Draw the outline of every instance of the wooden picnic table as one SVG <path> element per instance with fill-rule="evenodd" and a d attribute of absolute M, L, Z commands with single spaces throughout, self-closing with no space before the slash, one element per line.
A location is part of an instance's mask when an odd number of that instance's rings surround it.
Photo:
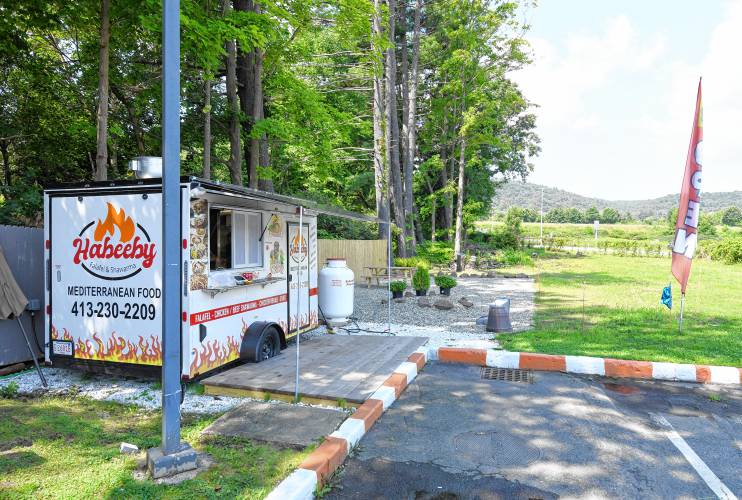
<path fill-rule="evenodd" d="M 387 276 L 388 270 L 391 270 L 391 277 L 400 277 L 406 280 L 412 278 L 412 276 L 416 270 L 416 267 L 394 266 L 389 267 L 387 266 L 366 266 L 367 273 L 364 277 L 366 280 L 367 288 L 370 288 L 372 280 L 376 280 L 377 287 L 380 283 L 380 279 L 389 277 Z"/>

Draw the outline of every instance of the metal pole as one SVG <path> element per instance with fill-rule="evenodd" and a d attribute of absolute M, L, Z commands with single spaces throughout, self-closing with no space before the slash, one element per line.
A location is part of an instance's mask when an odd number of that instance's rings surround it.
<path fill-rule="evenodd" d="M 680 310 L 679 327 L 679 333 L 682 333 L 683 319 L 684 307 L 684 303 L 685 295 L 683 292 L 681 295 L 681 306 Z"/>
<path fill-rule="evenodd" d="M 181 226 L 180 193 L 180 38 L 179 0 L 163 0 L 163 73 L 162 120 L 163 192 L 162 233 L 164 263 L 163 270 L 163 296 L 162 319 L 163 351 L 162 380 L 162 452 L 166 455 L 180 451 L 180 405 L 181 397 L 180 368 L 181 352 L 180 297 L 181 285 L 180 278 L 181 260 L 180 241 Z"/>
<path fill-rule="evenodd" d="M 26 342 L 33 361 L 44 388 L 48 388 L 47 382 L 45 378 L 39 365 L 36 353 L 32 347 L 27 334 L 22 324 L 20 316 L 16 316 L 18 323 L 24 338 Z M 33 321 L 33 318 L 30 320 Z"/>
<path fill-rule="evenodd" d="M 299 369 L 300 359 L 300 346 L 301 324 L 301 301 L 302 269 L 301 258 L 298 260 L 298 267 L 297 272 L 298 276 L 297 281 L 297 324 L 296 347 L 296 360 L 295 383 L 295 402 L 299 403 L 300 367 Z M 299 230 L 298 234 L 299 246 L 299 255 L 301 256 L 302 249 L 303 223 L 303 206 L 299 206 Z"/>
<path fill-rule="evenodd" d="M 542 186 L 541 199 L 540 220 L 540 245 L 543 246 L 543 207 L 544 193 L 544 189 Z"/>

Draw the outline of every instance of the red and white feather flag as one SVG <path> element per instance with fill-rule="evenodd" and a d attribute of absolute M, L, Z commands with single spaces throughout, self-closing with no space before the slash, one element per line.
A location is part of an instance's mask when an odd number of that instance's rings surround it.
<path fill-rule="evenodd" d="M 686 161 L 684 175 L 680 195 L 680 199 L 676 224 L 676 230 L 672 250 L 672 273 L 680 284 L 682 294 L 685 294 L 687 284 L 690 274 L 692 261 L 697 244 L 697 236 L 700 213 L 700 202 L 702 174 L 703 122 L 701 81 L 699 79 L 697 98 L 691 138 Z"/>

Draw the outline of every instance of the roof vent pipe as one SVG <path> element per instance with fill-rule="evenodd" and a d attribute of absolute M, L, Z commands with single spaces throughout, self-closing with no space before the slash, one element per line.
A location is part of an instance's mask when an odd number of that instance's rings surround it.
<path fill-rule="evenodd" d="M 162 177 L 162 157 L 146 156 L 140 156 L 129 161 L 129 167 L 135 174 L 137 178 L 141 179 L 158 178 Z"/>

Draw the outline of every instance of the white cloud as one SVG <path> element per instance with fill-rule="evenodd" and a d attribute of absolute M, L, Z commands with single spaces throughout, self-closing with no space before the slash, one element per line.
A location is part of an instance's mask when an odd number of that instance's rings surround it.
<path fill-rule="evenodd" d="M 622 15 L 611 18 L 606 24 L 588 27 L 586 32 L 568 34 L 561 40 L 530 38 L 535 63 L 513 75 L 529 99 L 536 104 L 538 132 L 542 139 L 542 155 L 536 159 L 532 181 L 574 190 L 581 193 L 616 199 L 651 197 L 678 191 L 691 129 L 698 76 L 703 75 L 705 141 L 704 190 L 711 191 L 742 189 L 742 65 L 738 64 L 742 40 L 742 0 L 733 0 L 726 4 L 722 21 L 713 28 L 700 58 L 694 60 L 674 46 L 661 31 L 641 34 L 629 17 Z"/>

